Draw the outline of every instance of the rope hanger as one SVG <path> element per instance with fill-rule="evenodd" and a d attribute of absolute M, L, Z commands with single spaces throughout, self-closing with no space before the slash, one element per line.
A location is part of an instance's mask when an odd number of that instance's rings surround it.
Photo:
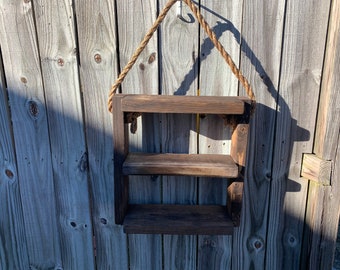
<path fill-rule="evenodd" d="M 230 56 L 226 51 L 221 43 L 220 43 L 215 34 L 210 27 L 203 17 L 199 10 L 194 4 L 191 0 L 181 0 L 187 4 L 202 27 L 216 48 L 220 53 L 227 63 L 233 73 L 243 86 L 249 98 L 255 103 L 255 96 L 253 91 L 247 79 L 243 76 L 241 72 L 237 67 Z M 124 68 L 118 77 L 115 83 L 113 84 L 109 93 L 108 104 L 108 108 L 111 113 L 112 111 L 112 101 L 113 95 L 115 95 L 118 88 L 121 84 L 125 78 L 127 74 L 131 69 L 135 63 L 137 59 L 146 46 L 153 35 L 166 16 L 171 7 L 179 0 L 169 0 L 165 7 L 160 13 L 158 17 L 153 25 L 147 33 L 137 49 L 136 50 L 130 60 Z"/>

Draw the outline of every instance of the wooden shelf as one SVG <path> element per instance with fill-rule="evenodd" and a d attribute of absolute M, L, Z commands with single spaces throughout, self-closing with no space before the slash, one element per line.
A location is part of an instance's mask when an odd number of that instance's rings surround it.
<path fill-rule="evenodd" d="M 233 233 L 234 225 L 226 210 L 226 206 L 214 205 L 166 205 L 129 205 L 128 211 L 123 224 L 125 233 L 136 234 L 169 234 L 194 235 L 198 234 L 205 235 L 229 235 Z"/>
<path fill-rule="evenodd" d="M 243 188 L 241 172 L 245 166 L 250 114 L 252 105 L 250 99 L 243 97 L 201 96 L 142 95 L 135 95 L 115 94 L 112 99 L 113 110 L 114 166 L 115 224 L 124 225 L 125 233 L 148 234 L 199 234 L 203 235 L 232 234 L 234 227 L 239 225 Z M 166 154 L 146 153 L 129 153 L 129 141 L 128 126 L 133 127 L 137 124 L 136 118 L 144 113 L 208 114 L 227 115 L 225 119 L 230 120 L 232 130 L 231 147 L 230 155 L 208 154 L 188 154 L 170 153 Z M 229 184 L 227 206 L 177 205 L 129 205 L 129 175 L 170 175 L 224 178 L 234 179 Z"/>
<path fill-rule="evenodd" d="M 244 113 L 245 109 L 245 103 L 251 103 L 250 99 L 247 99 L 238 97 L 222 96 L 187 96 L 143 95 L 132 95 L 116 94 L 117 98 L 121 97 L 121 110 L 124 112 L 156 113 L 191 113 L 214 114 L 233 114 L 240 115 Z"/>
<path fill-rule="evenodd" d="M 229 155 L 205 154 L 165 154 L 143 153 L 129 153 L 123 164 L 123 175 L 152 175 L 156 174 L 169 175 L 180 175 L 199 176 L 212 177 L 231 178 L 235 178 L 239 176 L 238 167 Z"/>

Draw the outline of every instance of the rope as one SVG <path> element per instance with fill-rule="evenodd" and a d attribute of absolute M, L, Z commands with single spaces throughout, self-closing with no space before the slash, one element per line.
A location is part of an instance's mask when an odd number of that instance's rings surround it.
<path fill-rule="evenodd" d="M 191 0 L 183 0 L 189 7 L 198 21 L 209 37 L 214 45 L 220 53 L 230 67 L 233 73 L 241 83 L 245 89 L 248 96 L 252 101 L 255 101 L 255 96 L 253 91 L 249 83 L 245 77 L 244 77 L 222 45 L 218 40 L 215 34 L 210 27 L 203 17 L 199 10 L 194 4 Z M 109 94 L 108 103 L 108 108 L 111 113 L 112 111 L 112 99 L 116 92 L 118 87 L 119 87 L 125 78 L 127 74 L 131 69 L 135 63 L 137 59 L 141 53 L 145 48 L 152 36 L 164 19 L 170 9 L 178 0 L 169 0 L 165 7 L 161 12 L 153 25 L 147 33 L 137 49 L 136 50 L 128 63 L 124 68 L 118 77 L 116 81 L 112 86 Z"/>

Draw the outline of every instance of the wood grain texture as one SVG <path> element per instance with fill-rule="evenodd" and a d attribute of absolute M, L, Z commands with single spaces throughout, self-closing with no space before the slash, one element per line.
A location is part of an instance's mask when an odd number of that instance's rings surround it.
<path fill-rule="evenodd" d="M 339 1 L 333 1 L 330 16 L 328 32 L 328 38 L 325 56 L 324 68 L 323 72 L 320 99 L 315 140 L 314 152 L 320 157 L 326 160 L 332 160 L 335 155 L 337 139 L 339 135 L 340 123 L 340 117 L 335 117 L 340 114 L 340 95 L 338 94 L 340 85 L 339 75 L 340 73 L 340 6 Z"/>
<path fill-rule="evenodd" d="M 159 154 L 137 153 L 130 153 L 127 157 L 123 165 L 123 172 L 125 175 L 140 174 L 153 174 L 176 175 L 181 175 L 202 176 L 236 178 L 238 175 L 238 167 L 230 156 L 226 155 L 200 154 Z"/>
<path fill-rule="evenodd" d="M 125 95 L 122 100 L 122 110 L 128 112 L 143 112 L 176 113 L 183 113 L 221 114 L 243 114 L 245 110 L 245 106 L 243 101 L 237 97 L 202 96 L 191 96 L 151 95 Z"/>
<path fill-rule="evenodd" d="M 323 205 L 326 187 L 316 182 L 310 181 L 309 184 L 307 205 L 306 208 L 305 227 L 304 229 L 302 246 L 301 257 L 301 264 L 300 269 L 319 269 L 325 267 L 320 265 L 320 254 L 318 250 L 312 246 L 320 243 L 321 239 L 321 231 L 323 219 Z"/>
<path fill-rule="evenodd" d="M 335 249 L 337 240 L 337 236 L 339 223 L 339 211 L 340 199 L 338 195 L 340 191 L 340 185 L 339 181 L 340 177 L 340 140 L 338 140 L 336 155 L 334 159 L 334 168 L 331 179 L 332 183 L 332 187 L 326 187 L 325 192 L 323 206 L 323 218 L 321 222 L 321 228 L 319 234 L 321 235 L 320 240 L 320 245 L 325 248 L 321 250 L 317 250 L 317 246 L 312 243 L 314 254 L 318 254 L 319 261 L 319 267 L 332 268 L 335 254 Z"/>
<path fill-rule="evenodd" d="M 244 193 L 240 227 L 236 231 L 233 240 L 233 248 L 232 269 L 265 269 L 265 258 L 268 262 L 274 259 L 273 246 L 277 243 L 267 239 L 267 230 L 274 230 L 278 227 L 278 223 L 269 224 L 272 228 L 268 228 L 268 212 L 271 175 L 276 112 L 276 101 L 278 97 L 278 84 L 280 72 L 280 64 L 284 11 L 285 5 L 284 1 L 244 1 L 243 8 L 242 32 L 238 29 L 242 34 L 241 39 L 241 70 L 249 80 L 254 90 L 257 102 L 256 111 L 250 122 L 249 142 L 244 183 Z M 240 95 L 244 95 L 244 90 L 240 87 Z M 266 267 L 270 269 L 278 269 L 275 267 Z M 275 233 L 269 237 L 275 237 Z"/>
<path fill-rule="evenodd" d="M 116 1 L 117 6 L 120 68 L 125 66 L 147 31 L 156 19 L 157 9 L 157 0 L 137 1 L 128 1 Z M 158 74 L 158 60 L 159 56 L 158 47 L 158 39 L 157 34 L 155 34 L 127 76 L 121 87 L 124 94 L 158 94 L 159 89 Z M 161 235 L 146 235 L 142 237 L 135 235 L 128 235 L 129 259 L 129 265 L 130 269 L 162 269 Z M 159 152 L 160 146 L 159 137 L 158 122 L 157 118 L 147 117 L 138 118 L 138 128 L 136 134 L 130 135 L 130 151 Z M 130 203 L 151 203 L 160 202 L 161 198 L 160 187 L 160 179 L 151 177 L 129 176 Z"/>
<path fill-rule="evenodd" d="M 96 263 L 97 269 L 128 269 L 127 238 L 120 226 L 115 225 L 114 210 L 114 198 L 113 194 L 114 188 L 113 173 L 113 136 L 112 115 L 107 110 L 107 96 L 110 88 L 117 76 L 118 71 L 117 38 L 115 1 L 106 1 L 78 0 L 74 1 L 77 21 L 81 87 L 83 95 L 86 135 L 88 153 L 89 175 L 91 188 L 92 206 L 92 217 L 96 250 Z"/>
<path fill-rule="evenodd" d="M 57 207 L 58 221 L 63 263 L 63 268 L 78 269 L 93 269 L 94 263 L 92 228 L 88 183 L 87 178 L 88 167 L 85 140 L 79 80 L 75 30 L 72 2 L 67 0 L 63 1 L 35 1 L 34 8 L 41 60 L 42 73 L 48 114 L 49 130 L 54 182 Z"/>
<path fill-rule="evenodd" d="M 307 213 L 308 222 L 305 227 L 306 235 L 305 233 L 302 255 L 305 259 L 303 262 L 309 269 L 332 269 L 334 257 L 334 252 L 336 244 L 339 220 L 340 198 L 340 180 L 339 182 L 340 163 L 339 116 L 339 107 L 338 103 L 340 98 L 339 85 L 339 65 L 337 64 L 340 53 L 340 37 L 339 33 L 340 25 L 340 5 L 339 1 L 332 1 L 329 21 L 325 60 L 322 78 L 322 83 L 314 146 L 314 152 L 320 158 L 328 160 L 332 163 L 332 173 L 330 179 L 331 186 L 325 187 L 310 184 L 309 193 L 313 193 L 317 196 L 308 196 Z M 314 201 L 318 201 L 321 203 L 316 207 L 310 207 L 314 205 Z M 311 219 L 311 217 L 321 217 L 317 218 Z"/>
<path fill-rule="evenodd" d="M 211 1 L 203 0 L 201 3 L 201 11 L 204 16 L 219 40 L 236 64 L 239 67 L 240 51 L 240 37 L 242 18 L 242 9 L 243 1 Z M 200 29 L 200 73 L 199 77 L 200 91 L 200 95 L 233 96 L 238 94 L 238 81 L 231 72 L 229 67 L 210 41 L 203 29 Z M 204 118 L 200 118 L 199 143 L 199 154 L 230 154 L 231 132 L 231 127 L 225 125 L 224 121 L 219 117 L 213 116 L 208 116 Z M 198 269 L 230 269 L 232 256 L 232 236 L 199 236 Z M 200 178 L 199 183 L 199 204 L 213 203 L 220 204 L 226 204 L 227 200 L 227 188 L 228 180 L 220 181 L 218 179 Z"/>
<path fill-rule="evenodd" d="M 164 205 L 166 204 L 159 205 L 153 204 L 151 205 L 130 205 L 127 215 L 124 221 L 124 231 L 128 233 L 143 234 L 157 233 L 161 234 L 188 235 L 203 234 L 210 235 L 233 234 L 234 225 L 227 213 L 224 206 L 212 205 Z"/>
<path fill-rule="evenodd" d="M 331 178 L 331 187 L 325 188 L 325 192 L 323 206 L 323 218 L 320 231 L 321 237 L 320 246 L 326 247 L 320 251 L 316 248 L 320 245 L 312 245 L 314 253 L 319 255 L 319 267 L 331 268 L 333 264 L 335 247 L 336 245 L 340 210 L 340 144 L 339 127 L 340 123 L 339 118 L 335 116 L 339 115 L 340 91 L 339 92 L 340 83 L 339 77 L 340 37 L 339 33 L 340 25 L 340 1 L 332 1 L 328 32 L 328 38 L 326 52 L 326 57 L 323 78 L 323 83 L 321 93 L 319 107 L 319 112 L 320 116 L 317 123 L 316 136 L 321 142 L 319 145 L 315 140 L 314 151 L 324 159 L 328 159 L 332 160 L 333 166 Z M 328 113 L 326 119 L 324 117 L 323 105 L 328 108 Z M 320 136 L 326 136 L 327 140 L 323 142 Z M 322 128 L 326 120 L 326 131 Z M 324 93 L 329 89 L 331 93 Z"/>
<path fill-rule="evenodd" d="M 198 243 L 198 259 L 199 257 L 198 265 L 198 269 L 202 270 L 211 269 L 231 269 L 231 254 L 232 252 L 230 248 L 231 243 L 231 236 L 211 235 L 207 235 L 205 236 L 200 236 Z"/>
<path fill-rule="evenodd" d="M 127 211 L 129 198 L 129 186 L 128 177 L 123 175 L 123 165 L 128 153 L 129 142 L 127 124 L 124 123 L 124 114 L 122 110 L 121 105 L 122 96 L 113 98 L 113 123 L 114 131 L 113 129 L 114 151 L 114 186 L 115 208 L 115 224 L 123 224 L 124 219 Z"/>
<path fill-rule="evenodd" d="M 161 62 L 162 68 L 160 76 L 161 83 L 160 87 L 162 95 L 194 96 L 197 95 L 198 80 L 198 63 L 197 59 L 198 53 L 198 24 L 193 17 L 188 7 L 184 3 L 182 13 L 185 20 L 177 18 L 175 6 L 171 9 L 160 28 Z M 162 152 L 167 153 L 197 153 L 196 117 L 191 115 L 162 115 L 161 121 L 161 142 Z M 164 270 L 176 269 L 178 265 L 185 269 L 196 269 L 197 251 L 196 253 L 197 241 L 197 236 L 167 236 L 163 236 L 164 250 Z M 184 204 L 197 204 L 197 182 L 195 178 L 191 177 L 181 177 L 163 176 L 163 203 Z M 162 7 L 166 5 L 167 0 L 160 0 L 158 6 Z"/>
<path fill-rule="evenodd" d="M 304 154 L 303 157 L 301 172 L 301 176 L 305 177 L 306 179 L 311 180 L 323 185 L 330 185 L 332 166 L 332 162 L 321 159 L 315 155 L 313 154 Z"/>
<path fill-rule="evenodd" d="M 0 218 L 0 269 L 22 269 L 29 268 L 27 245 L 24 227 L 24 222 L 22 209 L 22 205 L 19 188 L 19 179 L 16 166 L 15 153 L 13 142 L 13 131 L 10 123 L 10 119 L 8 99 L 6 91 L 5 79 L 3 69 L 3 61 L 0 53 L 0 203 L 1 207 Z M 0 38 L 0 45 L 1 43 L 1 36 Z"/>
<path fill-rule="evenodd" d="M 246 166 L 247 154 L 248 136 L 249 132 L 249 124 L 238 124 L 232 134 L 232 138 L 230 154 L 235 162 L 239 165 L 243 167 L 245 167 Z"/>
<path fill-rule="evenodd" d="M 32 7 L 32 2 L 27 2 L 12 0 L 7 0 L 1 2 L 0 13 L 0 41 L 6 78 L 9 102 L 11 106 L 11 116 L 17 163 L 17 174 L 16 178 L 19 184 L 24 218 L 24 227 L 20 229 L 25 231 L 29 263 L 29 267 L 33 269 L 59 268 L 62 266 L 58 231 L 56 217 L 55 192 L 52 171 L 51 151 L 49 142 L 48 121 L 46 113 L 45 102 L 40 66 L 38 47 L 36 41 L 36 35 Z M 7 203 L 13 203 L 14 197 L 8 199 Z M 11 170 L 16 174 L 14 163 Z M 24 259 L 22 263 L 26 264 L 28 260 Z M 15 217 L 20 222 L 20 217 Z M 13 237 L 13 243 L 17 243 Z M 12 183 L 14 188 L 16 183 Z"/>
<path fill-rule="evenodd" d="M 302 239 L 307 193 L 307 182 L 300 175 L 302 157 L 303 153 L 312 153 L 313 137 L 315 127 L 321 75 L 323 62 L 330 0 L 323 3 L 316 1 L 295 2 L 287 1 L 284 35 L 284 41 L 280 82 L 279 88 L 281 97 L 278 101 L 279 111 L 277 121 L 274 150 L 273 171 L 273 182 L 271 188 L 270 215 L 268 233 L 270 244 L 268 256 L 267 268 L 300 269 Z M 283 224 L 275 228 L 273 224 Z M 316 26 L 311 29 L 311 25 Z"/>
<path fill-rule="evenodd" d="M 132 1 L 100 0 L 48 1 L 2 0 L 0 6 L 0 44 L 8 96 L 0 94 L 0 268 L 9 269 L 199 269 L 331 269 L 339 217 L 340 193 L 339 104 L 340 1 L 289 1 L 285 0 L 269 1 L 195 1 L 220 40 L 252 85 L 257 99 L 257 108 L 250 124 L 249 150 L 246 166 L 241 224 L 233 236 L 209 235 L 198 236 L 174 235 L 125 235 L 122 226 L 114 224 L 114 210 L 112 116 L 107 110 L 107 94 L 118 73 L 130 57 L 166 0 Z M 174 7 L 124 82 L 122 88 L 123 94 L 161 94 L 174 96 L 197 95 L 214 96 L 245 95 L 238 83 L 183 3 L 183 20 L 177 19 Z M 230 154 L 231 129 L 219 116 L 211 115 L 169 115 L 146 115 L 138 118 L 136 135 L 130 135 L 130 152 Z M 160 177 L 156 175 L 149 177 L 130 177 L 130 203 L 226 204 L 228 180 L 213 178 Z M 305 178 L 300 178 L 302 155 L 306 153 L 312 153 L 332 164 L 331 186 L 309 185 Z"/>

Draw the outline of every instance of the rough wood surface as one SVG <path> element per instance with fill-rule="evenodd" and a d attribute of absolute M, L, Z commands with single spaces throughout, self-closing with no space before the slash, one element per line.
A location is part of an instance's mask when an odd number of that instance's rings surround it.
<path fill-rule="evenodd" d="M 34 1 L 34 7 L 35 19 L 38 36 L 39 48 L 49 127 L 49 136 L 50 140 L 56 203 L 63 268 L 78 269 L 93 269 L 94 263 L 92 226 L 88 184 L 88 163 L 84 131 L 80 88 L 79 81 L 76 39 L 72 1 L 67 0 L 57 1 Z"/>
<path fill-rule="evenodd" d="M 316 131 L 316 138 L 320 138 L 322 144 L 315 144 L 314 151 L 324 159 L 332 160 L 333 166 L 331 178 L 331 187 L 325 188 L 325 192 L 323 206 L 323 218 L 320 231 L 321 237 L 320 245 L 312 245 L 315 254 L 319 254 L 319 267 L 332 268 L 334 257 L 334 252 L 336 244 L 340 210 L 340 138 L 339 133 L 340 125 L 340 121 L 338 116 L 340 111 L 340 79 L 339 81 L 340 67 L 339 63 L 340 55 L 340 36 L 339 32 L 340 26 L 340 1 L 332 1 L 328 33 L 328 38 L 322 83 L 321 98 L 319 105 L 319 109 L 320 115 Z M 327 124 L 326 130 L 323 128 L 324 114 L 323 108 L 328 107 L 328 112 L 326 120 Z M 320 136 L 326 136 L 328 139 L 324 142 Z M 323 105 L 328 104 L 322 99 L 327 99 L 329 104 L 324 107 Z M 319 246 L 326 247 L 320 251 L 318 248 Z M 327 95 L 324 91 L 328 92 Z"/>
<path fill-rule="evenodd" d="M 268 233 L 271 242 L 267 257 L 271 259 L 266 268 L 273 269 L 300 269 L 303 228 L 304 224 L 308 182 L 300 176 L 303 153 L 312 153 L 314 134 L 322 68 L 323 64 L 330 1 L 321 2 L 315 1 L 303 1 L 295 2 L 287 1 L 286 15 L 280 79 L 279 92 L 281 97 L 278 101 L 278 111 L 273 160 L 273 182 L 271 188 L 270 215 Z"/>
<path fill-rule="evenodd" d="M 178 175 L 207 176 L 208 177 L 217 177 L 234 178 L 238 176 L 238 167 L 230 156 L 226 155 L 200 154 L 201 155 L 193 154 L 158 154 L 136 153 L 130 153 L 127 157 L 123 165 L 123 173 L 127 175 L 136 174 L 151 174 Z"/>
<path fill-rule="evenodd" d="M 0 268 L 29 269 L 156 269 L 236 269 L 330 269 L 338 225 L 340 197 L 339 180 L 339 73 L 339 1 L 288 1 L 284 0 L 270 1 L 195 1 L 220 40 L 252 85 L 256 95 L 257 107 L 250 124 L 249 152 L 246 164 L 243 204 L 240 227 L 234 230 L 233 236 L 209 235 L 200 236 L 172 235 L 126 235 L 120 225 L 114 224 L 112 116 L 106 109 L 107 94 L 119 71 L 126 63 L 167 0 L 127 1 L 56 0 L 50 1 L 2 0 L 0 6 L 0 44 L 8 98 L 0 96 L 5 103 L 0 105 L 0 255 Z M 121 86 L 124 94 L 158 94 L 182 96 L 226 96 L 245 95 L 244 91 L 185 5 L 183 3 L 182 19 L 177 18 L 176 4 Z M 146 113 L 138 118 L 137 133 L 129 136 L 131 152 L 230 154 L 232 131 L 228 121 L 214 115 L 150 115 Z M 130 204 L 176 203 L 189 205 L 200 204 L 226 204 L 229 180 L 210 178 L 130 176 Z M 300 178 L 302 153 L 312 153 L 332 163 L 331 186 L 307 185 L 306 178 Z M 6 105 L 9 109 L 10 121 L 2 118 Z M 13 134 L 8 134 L 8 127 L 13 129 Z M 89 213 L 83 216 L 85 208 Z"/>
<path fill-rule="evenodd" d="M 238 124 L 233 132 L 232 137 L 231 147 L 230 154 L 235 162 L 240 166 L 241 166 L 245 167 L 246 165 L 248 138 L 249 130 L 249 124 Z"/>
<path fill-rule="evenodd" d="M 94 232 L 96 252 L 96 263 L 97 269 L 128 269 L 128 263 L 127 238 L 120 226 L 115 225 L 114 210 L 114 200 L 113 161 L 113 138 L 112 115 L 107 110 L 107 98 L 108 92 L 118 73 L 117 36 L 116 13 L 114 1 L 102 1 L 98 2 L 90 0 L 74 0 L 77 23 L 78 35 L 81 88 L 83 95 L 89 170 L 89 179 L 91 187 L 92 211 L 92 219 Z"/>
<path fill-rule="evenodd" d="M 123 165 L 126 158 L 128 154 L 129 140 L 128 142 L 127 124 L 124 123 L 124 114 L 121 108 L 121 104 L 122 96 L 114 98 L 113 101 L 114 108 L 113 115 L 113 123 L 114 157 L 114 175 L 113 179 L 114 183 L 115 210 L 115 224 L 123 224 L 124 219 L 127 211 L 129 198 L 129 186 L 128 177 L 123 175 Z"/>
<path fill-rule="evenodd" d="M 313 154 L 304 154 L 302 163 L 301 176 L 305 177 L 306 179 L 311 180 L 323 185 L 330 185 L 331 181 L 332 162 L 331 161 L 327 161 L 320 158 Z"/>
<path fill-rule="evenodd" d="M 214 114 L 242 114 L 245 110 L 245 106 L 243 101 L 237 97 L 201 96 L 182 96 L 160 95 L 125 95 L 122 100 L 122 110 L 128 112 L 148 112 L 171 113 L 191 113 Z"/>
<path fill-rule="evenodd" d="M 175 6 L 171 9 L 160 28 L 160 39 L 161 57 L 160 62 L 162 66 L 160 77 L 161 82 L 160 89 L 162 95 L 195 96 L 197 92 L 198 80 L 197 82 L 198 68 L 198 64 L 197 60 L 198 52 L 198 23 L 194 20 L 189 8 L 184 3 L 182 13 L 185 20 L 177 18 Z M 196 117 L 191 115 L 162 115 L 161 122 L 161 142 L 162 152 L 167 153 L 197 153 Z M 184 269 L 195 269 L 197 264 L 197 240 L 196 236 L 171 236 L 167 235 L 163 237 L 164 249 L 164 270 L 176 269 L 178 265 Z M 180 177 L 164 176 L 162 192 L 163 203 L 182 204 L 197 204 L 197 182 L 195 178 L 191 177 Z M 163 7 L 168 0 L 160 0 L 158 6 Z"/>
<path fill-rule="evenodd" d="M 203 0 L 201 3 L 201 11 L 219 40 L 238 67 L 240 56 L 240 36 L 242 20 L 242 11 L 243 1 L 211 1 Z M 219 54 L 205 33 L 203 29 L 200 29 L 200 68 L 199 79 L 200 95 L 231 96 L 238 95 L 238 82 L 223 58 Z M 220 117 L 210 115 L 204 118 L 200 118 L 199 135 L 199 154 L 230 154 L 231 132 L 231 127 L 226 125 Z M 210 269 L 214 270 L 231 268 L 232 236 L 199 236 L 198 245 L 199 245 L 198 260 L 198 269 Z M 199 183 L 199 203 L 204 204 L 211 203 L 226 204 L 227 200 L 227 188 L 228 180 L 220 181 L 218 179 L 200 178 Z"/>
<path fill-rule="evenodd" d="M 326 52 L 322 80 L 321 92 L 319 104 L 319 112 L 316 129 L 314 147 L 314 153 L 321 159 L 329 160 L 332 164 L 332 173 L 330 179 L 331 186 L 325 187 L 318 185 L 310 185 L 309 189 L 309 193 L 313 192 L 316 196 L 309 196 L 307 204 L 307 210 L 305 230 L 304 244 L 302 254 L 305 259 L 303 264 L 310 269 L 331 269 L 333 264 L 335 246 L 336 244 L 339 220 L 340 190 L 340 151 L 339 128 L 340 123 L 339 118 L 339 105 L 340 95 L 339 88 L 339 75 L 340 37 L 339 31 L 340 27 L 340 1 L 332 1 L 328 31 L 328 37 L 326 47 Z M 315 200 L 320 204 L 313 208 Z"/>
<path fill-rule="evenodd" d="M 41 75 L 39 54 L 32 7 L 32 2 L 26 2 L 14 0 L 1 1 L 0 10 L 0 41 L 6 78 L 9 101 L 10 105 L 17 164 L 17 173 L 24 217 L 24 227 L 21 229 L 25 231 L 29 263 L 29 267 L 33 269 L 45 268 L 60 268 L 62 263 L 56 215 L 55 193 L 52 170 L 51 151 L 49 140 L 48 125 L 42 79 Z"/>
<path fill-rule="evenodd" d="M 244 184 L 243 208 L 241 214 L 241 221 L 239 229 L 234 233 L 232 252 L 233 252 L 232 269 L 280 269 L 280 267 L 265 265 L 277 260 L 274 247 L 277 243 L 275 232 L 268 235 L 267 230 L 275 230 L 281 225 L 278 223 L 268 224 L 268 217 L 269 197 L 271 186 L 271 175 L 276 113 L 276 103 L 278 96 L 278 84 L 280 72 L 280 63 L 285 2 L 281 1 L 243 1 L 243 16 L 242 27 L 237 30 L 241 36 L 241 69 L 250 82 L 255 92 L 257 104 L 255 113 L 251 121 L 250 127 L 248 153 Z M 241 94 L 245 91 L 240 87 Z"/>
<path fill-rule="evenodd" d="M 147 0 L 145 1 L 116 1 L 118 21 L 119 52 L 120 70 L 125 66 L 147 31 L 151 26 L 156 18 L 157 8 L 157 0 Z M 147 46 L 138 59 L 136 63 L 123 82 L 121 89 L 123 94 L 158 94 L 159 88 L 159 73 L 158 66 L 160 54 L 158 50 L 158 38 L 156 33 L 152 38 Z M 129 265 L 130 269 L 162 269 L 162 263 L 161 236 L 157 235 L 147 235 L 143 236 L 133 235 L 128 235 Z M 157 117 L 156 119 L 145 117 L 143 119 L 139 118 L 137 123 L 138 127 L 136 134 L 130 135 L 130 151 L 159 152 L 160 146 L 159 137 L 158 122 Z M 129 199 L 131 203 L 151 203 L 160 202 L 161 198 L 160 187 L 160 179 L 151 177 L 131 176 L 129 178 L 130 184 L 129 189 L 130 195 Z"/>
<path fill-rule="evenodd" d="M 24 222 L 22 208 L 22 204 L 20 196 L 18 179 L 19 180 L 16 164 L 15 153 L 13 142 L 13 131 L 10 122 L 9 106 L 7 97 L 2 58 L 0 53 L 0 203 L 1 207 L 0 218 L 0 269 L 28 269 L 29 267 L 28 254 L 24 226 Z"/>
<path fill-rule="evenodd" d="M 156 205 L 130 205 L 127 215 L 124 222 L 124 231 L 127 233 L 144 234 L 157 233 L 162 234 L 191 235 L 200 234 L 213 235 L 232 234 L 233 232 L 234 225 L 227 213 L 224 206 L 190 205 Z"/>
<path fill-rule="evenodd" d="M 339 137 L 340 121 L 340 117 L 336 117 L 340 115 L 340 95 L 338 94 L 340 84 L 339 80 L 340 68 L 340 6 L 339 1 L 332 1 L 332 6 L 329 23 L 328 36 L 322 80 L 320 100 L 315 138 L 318 138 L 315 142 L 314 153 L 326 160 L 330 160 L 334 159 L 336 148 L 337 150 L 337 138 Z"/>

